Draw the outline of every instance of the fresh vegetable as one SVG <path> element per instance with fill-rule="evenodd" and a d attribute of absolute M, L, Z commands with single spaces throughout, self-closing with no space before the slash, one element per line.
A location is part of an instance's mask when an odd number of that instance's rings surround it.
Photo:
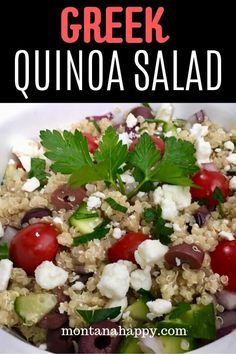
<path fill-rule="evenodd" d="M 116 190 L 120 188 L 118 181 L 119 169 L 123 163 L 129 163 L 131 168 L 138 168 L 144 175 L 143 179 L 134 190 L 129 193 L 129 198 L 136 194 L 145 183 L 150 182 L 158 182 L 174 184 L 185 186 L 193 185 L 189 177 L 198 170 L 194 156 L 195 150 L 193 145 L 189 142 L 177 139 L 173 137 L 165 139 L 165 152 L 160 162 L 161 155 L 151 137 L 146 133 L 142 134 L 133 152 L 128 155 L 128 151 L 127 146 L 122 144 L 119 140 L 118 134 L 113 127 L 109 127 L 103 136 L 94 154 L 95 161 L 93 162 L 88 151 L 88 145 L 86 139 L 81 132 L 77 131 L 73 134 L 67 131 L 61 133 L 57 131 L 41 131 L 41 136 L 42 144 L 48 151 L 44 154 L 54 162 L 51 167 L 53 171 L 71 175 L 70 180 L 71 185 L 79 186 L 96 181 L 102 180 L 111 184 Z M 160 148 L 160 140 L 155 137 L 155 140 Z"/>
<path fill-rule="evenodd" d="M 15 236 L 16 234 L 19 230 L 14 227 L 10 226 L 6 226 L 4 230 L 4 234 L 2 238 L 1 236 L 1 242 L 0 247 L 1 249 L 1 244 L 2 244 L 6 243 L 4 244 L 10 245 L 10 244 L 12 240 Z M 4 247 L 3 248 L 4 250 Z"/>
<path fill-rule="evenodd" d="M 185 328 L 187 332 L 188 337 L 201 339 L 214 340 L 216 337 L 216 329 L 215 318 L 214 305 L 211 303 L 207 305 L 197 304 L 192 304 L 190 309 L 186 308 L 180 313 L 179 313 L 177 318 L 173 318 L 173 311 L 172 314 L 172 319 L 170 319 L 171 315 L 167 315 L 165 319 L 157 323 L 157 327 L 160 331 L 163 328 Z"/>
<path fill-rule="evenodd" d="M 139 299 L 134 302 L 134 303 L 127 307 L 126 312 L 129 312 L 131 317 L 136 320 L 141 321 L 147 321 L 147 317 L 146 317 L 149 310 L 146 304 L 142 299 Z"/>
<path fill-rule="evenodd" d="M 229 184 L 228 180 L 221 172 L 205 170 L 203 168 L 192 177 L 192 182 L 201 188 L 191 187 L 191 195 L 194 200 L 204 199 L 209 207 L 219 204 L 220 200 L 216 198 L 217 196 L 214 197 L 213 193 L 217 187 L 221 190 L 223 197 L 223 203 L 227 199 L 229 192 Z"/>
<path fill-rule="evenodd" d="M 84 319 L 86 323 L 90 325 L 90 324 L 98 322 L 105 320 L 110 320 L 115 318 L 120 314 L 121 308 L 122 307 L 115 307 L 113 308 L 107 308 L 91 310 L 78 309 L 76 310 L 79 315 Z"/>
<path fill-rule="evenodd" d="M 131 233 L 128 233 L 123 236 L 111 246 L 108 250 L 108 258 L 111 263 L 116 262 L 121 259 L 130 261 L 134 263 L 136 263 L 135 259 L 134 254 L 138 247 L 141 243 L 149 238 L 149 236 L 141 233 L 129 232 Z"/>
<path fill-rule="evenodd" d="M 142 116 L 144 118 L 148 118 L 153 119 L 154 117 L 154 116 L 150 107 L 149 105 L 149 107 L 145 105 L 146 106 L 139 106 L 134 108 L 129 112 L 132 113 L 135 117 Z"/>
<path fill-rule="evenodd" d="M 204 257 L 204 252 L 200 247 L 195 244 L 191 244 L 183 243 L 182 244 L 171 246 L 167 252 L 164 257 L 166 262 L 171 266 L 179 266 L 183 264 L 181 263 L 185 263 L 189 264 L 190 268 L 194 269 L 198 269 L 201 267 Z"/>
<path fill-rule="evenodd" d="M 210 253 L 211 259 L 211 265 L 213 272 L 217 273 L 221 275 L 226 275 L 228 278 L 228 282 L 227 289 L 236 292 L 236 270 L 235 272 L 236 266 L 236 240 L 228 241 L 229 240 L 224 240 L 219 242 L 214 251 Z"/>
<path fill-rule="evenodd" d="M 62 209 L 69 210 L 80 204 L 82 202 L 86 195 L 85 189 L 81 187 L 79 188 L 74 188 L 68 185 L 68 184 L 64 184 L 60 186 L 52 193 L 51 198 L 51 203 L 58 209 Z"/>
<path fill-rule="evenodd" d="M 128 208 L 116 202 L 113 198 L 109 197 L 110 198 L 106 198 L 105 201 L 110 205 L 113 210 L 115 210 L 119 211 L 123 213 L 126 213 L 128 209 L 126 209 Z"/>
<path fill-rule="evenodd" d="M 215 294 L 215 295 L 217 302 L 223 306 L 225 310 L 230 310 L 228 311 L 235 310 L 236 310 L 236 292 L 232 292 L 228 290 L 224 289 Z M 235 318 L 235 322 L 236 324 L 236 320 Z"/>
<path fill-rule="evenodd" d="M 46 161 L 44 159 L 36 158 L 31 158 L 31 168 L 28 174 L 29 179 L 30 178 L 35 177 L 40 181 L 40 186 L 42 187 L 47 183 L 48 173 L 45 172 L 46 165 Z"/>
<path fill-rule="evenodd" d="M 197 226 L 202 227 L 205 223 L 210 213 L 208 209 L 205 205 L 204 205 L 200 207 L 194 212 L 193 216 L 195 220 L 195 222 L 199 225 Z"/>
<path fill-rule="evenodd" d="M 144 210 L 144 218 L 147 223 L 153 222 L 153 226 L 151 230 L 152 237 L 155 239 L 159 239 L 162 244 L 167 245 L 171 242 L 170 236 L 173 232 L 173 228 L 165 226 L 166 225 L 166 221 L 162 218 L 162 210 L 160 206 L 159 205 L 156 209 L 146 208 Z"/>
<path fill-rule="evenodd" d="M 4 243 L 0 243 L 0 261 L 1 259 L 5 259 L 9 258 L 9 252 L 8 245 L 5 241 Z"/>
<path fill-rule="evenodd" d="M 151 138 L 153 142 L 154 143 L 157 150 L 160 151 L 161 156 L 163 156 L 165 149 L 165 144 L 163 140 L 162 139 L 155 136 L 151 136 Z M 140 139 L 135 139 L 131 144 L 129 147 L 129 151 L 134 151 L 137 144 L 139 140 Z"/>
<path fill-rule="evenodd" d="M 39 207 L 41 208 L 33 208 L 27 211 L 24 215 L 21 221 L 21 225 L 22 225 L 29 222 L 31 219 L 36 218 L 42 218 L 48 216 L 52 216 L 52 212 L 47 207 L 43 208 Z"/>
<path fill-rule="evenodd" d="M 80 244 L 86 243 L 92 240 L 96 239 L 100 239 L 106 236 L 110 229 L 111 228 L 107 227 L 108 221 L 106 220 L 104 220 L 101 224 L 96 227 L 95 227 L 93 232 L 76 237 L 73 240 L 73 246 L 76 246 Z"/>
<path fill-rule="evenodd" d="M 139 339 L 131 336 L 126 336 L 122 341 L 120 346 L 118 350 L 118 353 L 123 354 L 139 354 L 143 353 L 139 345 Z"/>
<path fill-rule="evenodd" d="M 89 154 L 88 141 L 86 137 L 82 133 L 77 130 L 74 133 L 74 134 L 66 130 L 62 133 L 56 130 L 51 131 L 50 130 L 40 131 L 41 144 L 48 150 L 45 154 L 46 157 L 55 162 L 51 165 L 51 169 L 55 172 L 60 172 L 64 174 L 70 174 L 74 171 L 86 165 L 92 166 L 92 160 Z"/>
<path fill-rule="evenodd" d="M 163 353 L 166 354 L 171 354 L 175 353 L 176 354 L 185 353 L 190 351 L 196 348 L 196 345 L 194 339 L 190 337 L 167 336 L 161 336 L 159 337 L 158 337 L 161 343 L 162 349 L 163 347 Z"/>
<path fill-rule="evenodd" d="M 24 322 L 28 325 L 32 325 L 37 323 L 48 313 L 56 306 L 57 302 L 56 296 L 52 294 L 46 293 L 39 294 L 31 293 L 24 296 L 20 296 L 16 298 L 14 305 L 15 312 L 22 318 Z"/>
<path fill-rule="evenodd" d="M 83 136 L 86 137 L 88 144 L 88 149 L 90 153 L 94 153 L 94 151 L 98 148 L 98 144 L 96 143 L 94 137 L 90 134 L 85 132 L 84 131 Z M 95 121 L 94 121 L 95 123 L 97 122 Z"/>
<path fill-rule="evenodd" d="M 81 203 L 79 208 L 75 211 L 69 219 L 69 223 L 70 225 L 75 227 L 76 231 L 80 232 L 82 234 L 88 234 L 93 232 L 97 226 L 101 224 L 103 220 L 103 219 L 99 217 L 98 213 L 87 210 L 87 206 L 85 202 Z"/>
<path fill-rule="evenodd" d="M 15 267 L 23 268 L 28 274 L 32 274 L 37 266 L 46 260 L 50 261 L 54 260 L 58 250 L 58 245 L 57 238 L 58 232 L 55 227 L 49 224 L 43 223 L 37 223 L 28 226 L 17 233 L 11 242 L 10 247 L 10 258 L 13 262 Z"/>

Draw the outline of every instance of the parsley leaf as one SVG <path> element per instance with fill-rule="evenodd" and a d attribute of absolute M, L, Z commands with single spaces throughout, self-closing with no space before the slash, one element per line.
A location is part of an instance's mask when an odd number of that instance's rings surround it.
<path fill-rule="evenodd" d="M 187 176 L 186 176 L 184 171 L 179 167 L 173 163 L 174 162 L 170 163 L 168 161 L 164 161 L 162 160 L 159 165 L 155 172 L 153 174 L 151 180 L 154 182 L 159 182 L 176 185 L 183 186 L 189 186 L 193 185 L 193 183 L 191 179 Z"/>
<path fill-rule="evenodd" d="M 56 130 L 50 131 L 49 129 L 44 131 L 40 131 L 41 144 L 48 150 L 45 154 L 46 157 L 55 162 L 52 164 L 51 169 L 55 172 L 60 172 L 64 174 L 70 174 L 74 171 L 86 165 L 92 166 L 92 160 L 89 154 L 87 139 L 83 135 L 80 131 L 76 130 L 74 133 L 64 130 L 62 133 Z"/>
<path fill-rule="evenodd" d="M 200 169 L 196 164 L 195 152 L 196 152 L 194 145 L 190 142 L 175 138 L 174 136 L 169 138 L 165 139 L 165 152 L 162 160 L 159 167 L 160 169 L 162 164 L 176 166 L 184 171 L 184 176 L 188 176 L 192 175 Z"/>
<path fill-rule="evenodd" d="M 95 151 L 94 156 L 96 163 L 92 163 L 91 165 L 81 167 L 81 168 L 74 170 L 70 179 L 70 184 L 79 186 L 84 184 L 102 180 L 111 183 L 117 190 L 116 182 L 118 170 L 120 167 L 127 159 L 128 152 L 127 145 L 123 145 L 119 139 L 118 135 L 116 131 L 113 127 L 109 127 L 105 132 L 97 150 Z"/>
<path fill-rule="evenodd" d="M 83 244 L 95 239 L 101 239 L 105 237 L 110 230 L 110 228 L 105 226 L 109 223 L 109 220 L 104 220 L 101 224 L 96 227 L 93 232 L 76 237 L 73 238 L 73 242 L 72 246 L 78 246 L 79 244 Z"/>
<path fill-rule="evenodd" d="M 85 310 L 77 309 L 76 312 L 84 319 L 86 323 L 90 325 L 93 323 L 116 318 L 120 313 L 121 312 L 121 308 L 120 306 L 118 307 L 108 308 L 89 310 Z"/>
<path fill-rule="evenodd" d="M 144 211 L 144 218 L 147 223 L 153 222 L 153 226 L 151 232 L 153 238 L 158 239 L 159 239 L 162 244 L 167 245 L 171 242 L 170 236 L 173 232 L 173 228 L 165 226 L 166 222 L 162 217 L 162 210 L 160 206 L 158 206 L 156 210 L 149 208 L 145 208 Z"/>
<path fill-rule="evenodd" d="M 128 153 L 127 145 L 123 145 L 121 140 L 119 142 L 119 137 L 116 130 L 112 127 L 108 127 L 101 141 L 97 150 L 95 151 L 94 156 L 97 162 L 101 162 L 106 161 L 107 165 L 108 174 L 110 179 L 114 179 L 118 169 L 127 159 Z"/>
<path fill-rule="evenodd" d="M 42 159 L 38 158 L 31 158 L 31 168 L 28 174 L 29 179 L 30 178 L 35 177 L 40 181 L 40 185 L 41 187 L 45 185 L 47 182 L 47 178 L 48 174 L 45 171 L 46 165 L 46 161 Z"/>
<path fill-rule="evenodd" d="M 116 202 L 113 198 L 109 197 L 110 198 L 106 198 L 105 201 L 110 205 L 113 210 L 115 210 L 119 211 L 123 213 L 126 213 L 128 209 L 126 209 L 128 208 Z"/>
<path fill-rule="evenodd" d="M 7 243 L 1 243 L 0 246 L 0 260 L 3 259 L 5 259 L 9 258 L 9 251 Z"/>
<path fill-rule="evenodd" d="M 144 174 L 146 180 L 150 180 L 152 173 L 152 167 L 158 162 L 160 158 L 160 154 L 159 150 L 157 150 L 151 138 L 147 133 L 143 133 L 140 138 L 139 141 L 136 146 L 134 151 L 130 154 L 130 156 L 129 160 L 132 165 L 140 169 Z"/>
<path fill-rule="evenodd" d="M 170 313 L 168 317 L 170 319 L 174 319 L 178 318 L 186 312 L 190 310 L 191 309 L 191 305 L 188 303 L 179 303 Z"/>

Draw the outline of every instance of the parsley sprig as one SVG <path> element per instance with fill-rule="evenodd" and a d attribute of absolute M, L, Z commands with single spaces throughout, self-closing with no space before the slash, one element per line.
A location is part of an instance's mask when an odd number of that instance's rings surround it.
<path fill-rule="evenodd" d="M 171 137 L 165 139 L 165 152 L 162 158 L 151 138 L 147 133 L 143 133 L 135 147 L 134 151 L 129 152 L 128 147 L 119 140 L 119 136 L 115 128 L 109 127 L 105 132 L 93 157 L 90 156 L 87 141 L 83 134 L 77 130 L 73 133 L 66 131 L 60 132 L 55 130 L 51 131 L 40 131 L 41 143 L 47 149 L 46 156 L 53 161 L 51 168 L 54 172 L 58 172 L 71 175 L 69 181 L 72 186 L 81 186 L 85 184 L 100 181 L 104 181 L 109 184 L 115 189 L 125 194 L 125 189 L 120 177 L 124 164 L 135 175 L 140 177 L 137 180 L 137 186 L 127 194 L 127 198 L 132 198 L 138 191 L 147 186 L 152 186 L 154 182 L 173 184 L 183 186 L 189 186 L 194 185 L 189 177 L 198 170 L 196 163 L 194 146 L 189 142 Z"/>

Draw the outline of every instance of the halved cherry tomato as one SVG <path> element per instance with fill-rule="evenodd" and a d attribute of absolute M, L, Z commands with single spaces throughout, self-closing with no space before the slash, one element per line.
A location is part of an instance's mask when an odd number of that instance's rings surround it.
<path fill-rule="evenodd" d="M 160 151 L 161 156 L 163 156 L 165 149 L 165 144 L 163 140 L 162 139 L 155 136 L 151 136 L 151 138 L 156 147 L 156 149 Z M 135 139 L 131 144 L 129 147 L 129 151 L 133 151 L 134 150 L 137 143 L 138 143 L 138 139 Z"/>
<path fill-rule="evenodd" d="M 58 232 L 55 227 L 49 224 L 43 223 L 36 223 L 24 228 L 18 232 L 12 240 L 10 246 L 10 258 L 13 262 L 15 267 L 23 268 L 28 274 L 32 274 L 37 266 L 46 260 L 50 261 L 54 260 L 57 253 L 58 248 L 58 244 L 57 239 Z"/>
<path fill-rule="evenodd" d="M 225 275 L 228 276 L 229 280 L 227 287 L 230 290 L 236 292 L 236 240 L 231 241 L 226 240 L 219 242 L 219 243 L 213 252 L 210 253 L 211 259 L 211 266 L 213 271 L 221 275 Z"/>
<path fill-rule="evenodd" d="M 150 236 L 140 233 L 131 232 L 126 234 L 108 249 L 108 258 L 110 262 L 116 262 L 119 260 L 127 260 L 136 263 L 135 259 L 134 254 L 140 244 L 144 241 L 150 238 L 148 237 Z"/>
<path fill-rule="evenodd" d="M 88 148 L 90 153 L 94 153 L 94 151 L 98 148 L 98 144 L 96 143 L 94 137 L 90 134 L 85 132 L 82 134 L 86 137 L 88 144 Z"/>
<path fill-rule="evenodd" d="M 229 183 L 227 178 L 221 173 L 217 171 L 211 171 L 203 169 L 200 170 L 200 171 L 195 174 L 192 178 L 192 180 L 195 184 L 200 186 L 201 188 L 197 188 L 191 187 L 190 191 L 193 199 L 197 200 L 202 199 L 206 199 L 207 205 L 210 206 L 214 206 L 218 204 L 218 201 L 213 199 L 213 193 L 216 187 L 220 188 L 222 192 L 225 199 L 225 201 L 228 196 L 229 192 Z"/>

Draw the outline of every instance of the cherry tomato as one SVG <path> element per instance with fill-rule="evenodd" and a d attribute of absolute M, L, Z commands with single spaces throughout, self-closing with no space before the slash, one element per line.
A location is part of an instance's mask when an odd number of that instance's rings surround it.
<path fill-rule="evenodd" d="M 98 144 L 95 141 L 94 137 L 90 134 L 85 132 L 85 133 L 82 134 L 86 137 L 88 144 L 88 148 L 90 153 L 94 153 L 94 151 L 98 148 Z"/>
<path fill-rule="evenodd" d="M 112 245 L 110 249 L 108 249 L 108 258 L 110 262 L 116 262 L 121 259 L 122 260 L 127 260 L 136 263 L 135 259 L 134 254 L 140 244 L 144 241 L 150 238 L 147 235 L 140 233 L 131 232 L 126 234 L 121 238 L 114 244 Z"/>
<path fill-rule="evenodd" d="M 231 241 L 226 240 L 219 242 L 219 243 L 213 252 L 210 253 L 211 259 L 211 266 L 213 271 L 221 275 L 225 275 L 228 276 L 229 280 L 227 287 L 230 290 L 236 292 L 236 240 Z"/>
<path fill-rule="evenodd" d="M 190 191 L 193 199 L 197 200 L 198 199 L 206 199 L 208 206 L 214 206 L 218 204 L 218 201 L 213 199 L 213 193 L 216 187 L 220 188 L 220 189 L 224 195 L 225 201 L 228 196 L 229 192 L 229 183 L 227 179 L 224 175 L 217 171 L 211 171 L 203 169 L 200 170 L 200 171 L 195 174 L 192 178 L 192 180 L 195 184 L 200 186 L 202 188 L 196 189 L 198 188 L 191 187 Z"/>
<path fill-rule="evenodd" d="M 165 145 L 163 140 L 162 139 L 155 136 L 151 136 L 151 138 L 156 147 L 156 149 L 160 151 L 161 156 L 163 156 L 165 149 Z M 138 139 L 135 139 L 131 144 L 129 147 L 129 151 L 133 151 L 135 147 L 138 142 Z"/>
<path fill-rule="evenodd" d="M 12 240 L 10 246 L 10 258 L 13 262 L 15 267 L 23 268 L 28 274 L 32 274 L 37 266 L 46 260 L 50 261 L 54 260 L 57 253 L 58 248 L 58 244 L 57 239 L 58 232 L 55 227 L 49 224 L 43 223 L 36 223 L 24 228 L 18 232 Z"/>

